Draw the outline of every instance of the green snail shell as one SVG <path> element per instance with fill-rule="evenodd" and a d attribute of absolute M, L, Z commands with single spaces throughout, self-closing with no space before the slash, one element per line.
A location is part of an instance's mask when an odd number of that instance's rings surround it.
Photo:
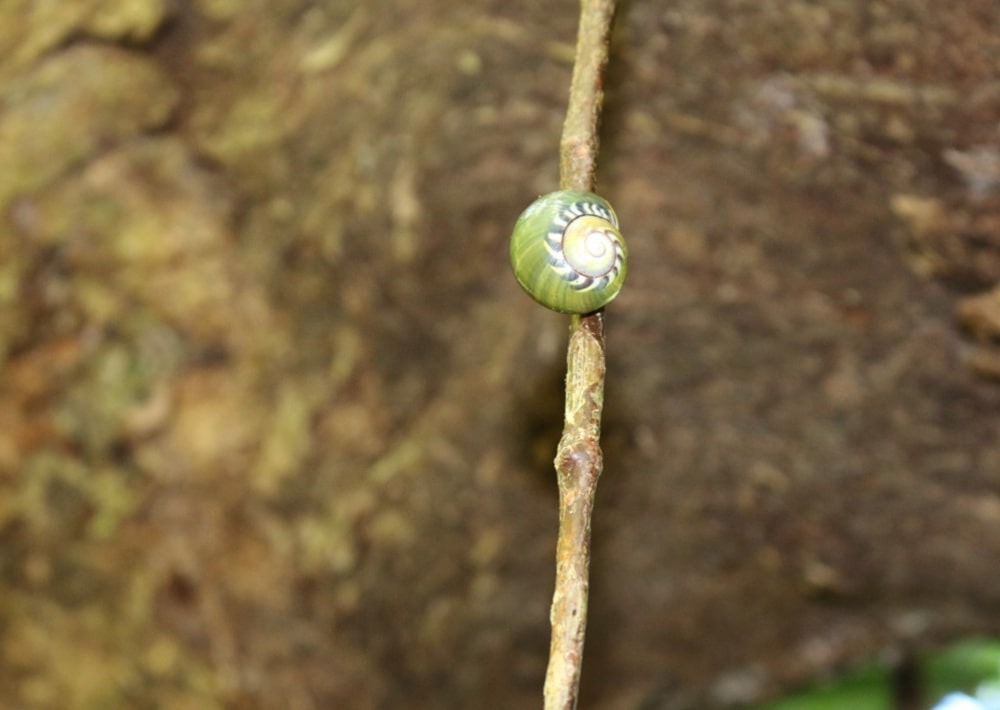
<path fill-rule="evenodd" d="M 523 212 L 515 225 L 510 244 L 510 255 L 515 277 L 532 298 L 544 306 L 563 313 L 582 314 L 598 310 L 614 299 L 622 287 L 627 271 L 627 251 L 614 210 L 606 200 L 589 192 L 565 190 L 541 196 Z"/>

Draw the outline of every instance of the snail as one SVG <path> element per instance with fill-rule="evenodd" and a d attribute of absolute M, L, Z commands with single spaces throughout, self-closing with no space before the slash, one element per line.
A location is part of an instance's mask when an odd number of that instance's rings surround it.
<path fill-rule="evenodd" d="M 606 200 L 589 192 L 563 190 L 541 196 L 521 214 L 514 227 L 510 245 L 510 256 L 516 279 L 533 299 L 550 309 L 564 313 L 583 314 L 598 310 L 612 301 L 619 293 L 627 273 L 627 252 L 614 210 Z"/>

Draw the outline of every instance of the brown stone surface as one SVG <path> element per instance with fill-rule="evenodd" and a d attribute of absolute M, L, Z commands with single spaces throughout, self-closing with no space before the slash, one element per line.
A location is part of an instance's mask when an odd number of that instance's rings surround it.
<path fill-rule="evenodd" d="M 239 2 L 0 2 L 0 698 L 14 708 L 347 708 L 534 707 L 540 702 L 554 561 L 557 498 L 550 462 L 561 424 L 565 319 L 533 305 L 509 275 L 505 243 L 514 218 L 535 195 L 554 189 L 577 5 L 389 0 L 383 3 Z M 917 652 L 969 632 L 1000 633 L 1000 460 L 996 285 L 1000 275 L 1000 9 L 995 2 L 636 1 L 620 15 L 610 71 L 598 189 L 617 207 L 632 253 L 629 283 L 606 315 L 609 358 L 603 475 L 595 514 L 592 604 L 581 706 L 595 708 L 707 708 L 758 700 L 857 662 Z"/>

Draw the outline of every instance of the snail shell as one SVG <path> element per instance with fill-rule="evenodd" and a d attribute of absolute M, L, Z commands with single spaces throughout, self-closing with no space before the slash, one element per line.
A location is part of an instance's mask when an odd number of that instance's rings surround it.
<path fill-rule="evenodd" d="M 565 313 L 584 314 L 600 309 L 617 296 L 623 284 L 627 269 L 627 250 L 613 209 L 605 199 L 588 192 L 564 190 L 541 196 L 523 212 L 515 225 L 510 244 L 510 255 L 515 277 L 532 298 L 548 308 Z"/>

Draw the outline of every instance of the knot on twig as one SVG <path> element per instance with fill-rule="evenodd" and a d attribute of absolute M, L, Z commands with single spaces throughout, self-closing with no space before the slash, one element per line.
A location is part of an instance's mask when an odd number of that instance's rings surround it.
<path fill-rule="evenodd" d="M 602 469 L 602 453 L 597 439 L 588 438 L 572 442 L 561 441 L 558 448 L 555 463 L 560 484 L 578 488 L 582 486 L 595 486 Z"/>

